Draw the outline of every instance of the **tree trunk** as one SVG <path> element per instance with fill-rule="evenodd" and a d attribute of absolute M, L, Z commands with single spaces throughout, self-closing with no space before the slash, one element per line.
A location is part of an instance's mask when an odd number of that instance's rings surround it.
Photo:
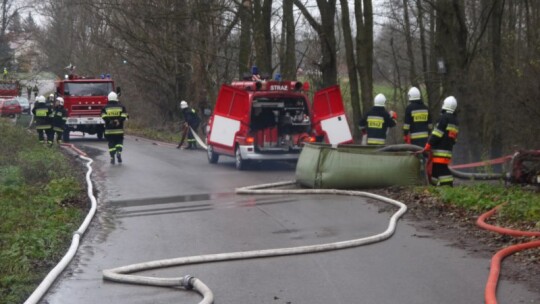
<path fill-rule="evenodd" d="M 408 0 L 403 0 L 403 9 L 404 27 L 407 50 L 407 55 L 410 63 L 409 70 L 409 77 L 410 83 L 414 86 L 419 88 L 419 83 L 418 78 L 416 72 L 415 61 L 413 49 L 412 37 L 410 28 L 410 24 L 408 8 Z"/>
<path fill-rule="evenodd" d="M 285 34 L 285 48 L 284 57 L 282 61 L 282 67 L 281 71 L 283 79 L 293 80 L 296 79 L 296 58 L 295 27 L 293 11 L 293 0 L 283 0 L 283 26 Z"/>
<path fill-rule="evenodd" d="M 351 105 L 353 112 L 353 132 L 355 140 L 361 139 L 361 134 L 358 127 L 362 114 L 360 103 L 357 68 L 354 56 L 354 49 L 349 14 L 350 14 L 347 0 L 340 0 L 342 11 L 342 22 L 344 41 L 345 46 L 346 60 L 348 69 L 351 100 Z"/>
<path fill-rule="evenodd" d="M 240 35 L 240 41 L 238 57 L 238 62 L 239 78 L 242 79 L 244 75 L 250 73 L 250 61 L 249 61 L 251 53 L 251 38 L 252 18 L 251 14 L 252 8 L 251 0 L 243 0 L 241 5 L 239 5 L 238 9 L 238 13 L 240 16 L 240 22 L 241 26 Z"/>
<path fill-rule="evenodd" d="M 355 15 L 357 23 L 357 38 L 356 42 L 358 71 L 359 71 L 361 89 L 362 103 L 362 111 L 365 112 L 372 107 L 373 91 L 373 77 L 372 73 L 373 65 L 373 13 L 371 0 L 355 0 Z"/>

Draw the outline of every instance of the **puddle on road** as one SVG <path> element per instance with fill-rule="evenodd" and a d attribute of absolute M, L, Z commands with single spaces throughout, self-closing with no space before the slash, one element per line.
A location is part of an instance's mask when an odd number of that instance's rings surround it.
<path fill-rule="evenodd" d="M 241 198 L 233 193 L 219 193 L 217 194 L 202 194 L 153 198 L 149 198 L 134 200 L 124 200 L 107 202 L 111 207 L 122 208 L 117 210 L 115 215 L 120 218 L 132 217 L 151 216 L 166 214 L 206 211 L 221 209 L 248 207 L 277 204 L 290 203 L 298 200 L 289 196 L 277 196 L 247 197 Z M 143 207 L 138 209 L 133 209 L 133 207 Z M 155 208 L 148 208 L 148 206 L 155 206 Z M 157 206 L 166 204 L 168 206 Z"/>

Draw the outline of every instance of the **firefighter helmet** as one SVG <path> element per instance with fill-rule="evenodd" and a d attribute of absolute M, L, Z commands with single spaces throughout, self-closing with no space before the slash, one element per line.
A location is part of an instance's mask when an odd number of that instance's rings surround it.
<path fill-rule="evenodd" d="M 180 103 L 180 108 L 183 109 L 187 108 L 188 106 L 187 102 L 184 100 L 183 99 Z"/>
<path fill-rule="evenodd" d="M 118 95 L 114 92 L 110 92 L 108 95 L 108 101 L 118 101 Z"/>
<path fill-rule="evenodd" d="M 56 100 L 60 106 L 63 106 L 64 104 L 64 99 L 61 97 L 57 97 Z"/>
<path fill-rule="evenodd" d="M 446 98 L 445 98 L 443 102 L 442 109 L 447 111 L 448 113 L 452 113 L 456 110 L 457 106 L 457 101 L 454 96 L 450 96 Z"/>
<path fill-rule="evenodd" d="M 379 94 L 375 97 L 374 102 L 374 106 L 384 107 L 385 106 L 386 98 L 383 94 Z"/>
<path fill-rule="evenodd" d="M 421 99 L 421 95 L 419 89 L 415 87 L 411 87 L 409 91 L 408 92 L 408 97 L 409 101 L 419 100 Z"/>
<path fill-rule="evenodd" d="M 36 98 L 36 99 L 38 103 L 44 103 L 46 102 L 46 98 L 42 95 L 41 95 Z"/>

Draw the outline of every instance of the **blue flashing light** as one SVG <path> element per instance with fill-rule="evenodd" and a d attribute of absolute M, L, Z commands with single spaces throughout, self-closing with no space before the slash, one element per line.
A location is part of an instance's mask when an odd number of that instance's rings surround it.
<path fill-rule="evenodd" d="M 105 77 L 104 73 L 103 75 L 102 73 L 100 76 L 101 79 L 104 79 Z"/>
<path fill-rule="evenodd" d="M 281 81 L 282 77 L 281 79 L 281 74 L 280 73 L 276 73 L 274 77 L 274 80 L 279 81 Z"/>
<path fill-rule="evenodd" d="M 107 75 L 106 73 L 106 78 L 109 79 L 111 79 L 111 75 L 108 73 Z"/>

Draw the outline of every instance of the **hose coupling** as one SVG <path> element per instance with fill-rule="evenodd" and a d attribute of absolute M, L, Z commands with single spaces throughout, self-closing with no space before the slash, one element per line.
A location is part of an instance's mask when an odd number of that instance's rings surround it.
<path fill-rule="evenodd" d="M 193 289 L 194 285 L 193 287 L 192 280 L 193 280 L 196 278 L 190 275 L 185 275 L 182 279 L 181 286 L 188 290 L 189 290 Z"/>

